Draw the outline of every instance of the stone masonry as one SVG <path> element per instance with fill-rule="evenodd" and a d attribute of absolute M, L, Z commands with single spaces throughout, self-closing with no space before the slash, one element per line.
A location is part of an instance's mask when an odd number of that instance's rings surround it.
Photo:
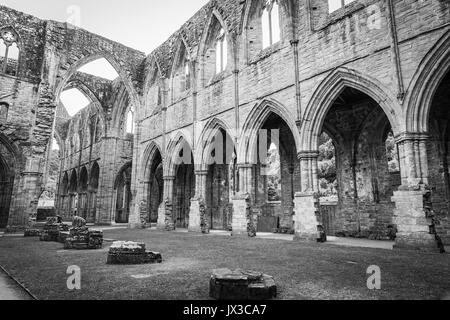
<path fill-rule="evenodd" d="M 224 230 L 232 226 L 234 234 L 247 234 L 248 212 L 256 213 L 257 232 L 291 228 L 297 240 L 316 240 L 322 222 L 318 175 L 319 138 L 325 131 L 335 144 L 338 197 L 333 230 L 383 236 L 393 224 L 397 230 L 397 248 L 438 251 L 425 211 L 431 207 L 440 222 L 435 229 L 446 244 L 450 244 L 449 115 L 448 111 L 450 76 L 450 4 L 449 0 L 407 1 L 356 0 L 331 14 L 325 0 L 223 1 L 211 0 L 165 42 L 148 55 L 67 24 L 43 20 L 0 6 L 0 31 L 13 35 L 20 49 L 19 61 L 8 61 L 0 72 L 0 227 L 21 228 L 36 214 L 37 201 L 45 181 L 46 155 L 53 134 L 62 146 L 57 211 L 67 219 L 77 213 L 97 224 L 128 223 L 130 227 L 165 226 L 167 215 L 165 201 L 170 204 L 170 219 L 175 226 L 200 233 L 198 199 L 204 199 L 210 228 Z M 71 88 L 79 88 L 92 103 L 69 120 L 59 102 L 59 94 Z M 77 72 L 80 67 L 99 58 L 105 58 L 117 71 L 119 79 L 109 81 Z M 275 145 L 280 157 L 279 180 L 281 195 L 275 201 L 268 186 L 271 178 L 265 155 Z M 393 134 L 397 146 L 399 172 L 389 171 L 385 142 L 388 134 Z M 274 7 L 279 8 L 280 29 L 268 29 L 262 22 L 263 11 L 274 14 Z M 123 130 L 129 110 L 134 110 L 135 132 L 130 135 Z M 267 46 L 263 39 L 264 33 L 270 33 L 273 41 Z M 218 46 L 218 41 L 226 41 L 226 46 Z"/>

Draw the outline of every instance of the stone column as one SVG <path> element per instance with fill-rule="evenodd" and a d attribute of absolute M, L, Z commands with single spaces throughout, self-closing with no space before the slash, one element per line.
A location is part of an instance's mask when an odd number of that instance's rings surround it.
<path fill-rule="evenodd" d="M 163 178 L 164 182 L 164 187 L 163 198 L 164 200 L 159 209 L 158 213 L 158 217 L 157 228 L 160 230 L 166 230 L 167 223 L 173 223 L 173 217 L 172 216 L 173 212 L 171 211 L 173 199 L 173 190 L 174 186 L 175 176 L 167 176 Z M 172 221 L 167 221 L 167 219 L 171 219 Z"/>
<path fill-rule="evenodd" d="M 318 227 L 319 223 L 318 221 L 320 201 L 318 195 L 319 188 L 318 169 L 318 161 L 319 151 L 312 151 L 310 152 L 303 152 L 299 154 L 301 173 L 301 191 L 296 193 L 295 192 L 294 205 L 295 214 L 294 219 L 295 240 L 311 241 L 315 241 L 319 238 Z"/>
<path fill-rule="evenodd" d="M 102 159 L 100 164 L 99 183 L 97 194 L 97 207 L 95 221 L 97 225 L 113 225 L 115 222 L 115 215 L 116 211 L 114 197 L 115 197 L 114 182 L 117 174 L 116 161 L 118 142 L 118 137 L 104 137 L 102 143 Z"/>
<path fill-rule="evenodd" d="M 22 172 L 18 180 L 16 175 L 15 185 L 16 195 L 11 202 L 7 230 L 13 232 L 23 230 L 28 225 L 29 221 L 37 216 L 38 199 L 41 191 L 41 184 L 42 174 L 39 172 Z"/>
<path fill-rule="evenodd" d="M 232 225 L 232 236 L 248 236 L 248 219 L 249 211 L 251 207 L 251 196 L 253 193 L 253 164 L 242 164 L 238 165 L 239 175 L 239 191 L 232 199 L 233 208 Z"/>
<path fill-rule="evenodd" d="M 206 184 L 208 172 L 207 170 L 200 170 L 195 172 L 195 177 L 196 193 L 195 197 L 191 201 L 189 216 L 189 223 L 188 230 L 191 232 L 202 232 L 201 225 L 201 221 L 200 206 L 201 204 L 206 205 L 206 191 L 207 187 Z"/>
<path fill-rule="evenodd" d="M 428 185 L 428 163 L 426 143 L 429 136 L 418 133 L 405 133 L 398 136 L 397 139 L 402 179 L 402 186 L 400 186 L 398 191 L 394 192 L 392 199 L 396 206 L 394 213 L 394 221 L 398 230 L 395 248 L 400 249 L 422 250 L 426 251 L 439 252 L 435 236 L 436 235 L 430 234 L 430 225 L 433 223 L 427 218 L 426 207 L 429 203 L 430 191 Z"/>

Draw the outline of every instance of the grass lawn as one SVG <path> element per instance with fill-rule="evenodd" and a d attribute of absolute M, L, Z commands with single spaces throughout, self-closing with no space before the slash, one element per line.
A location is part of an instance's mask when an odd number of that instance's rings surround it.
<path fill-rule="evenodd" d="M 61 244 L 39 242 L 38 238 L 8 237 L 0 238 L 0 264 L 40 299 L 81 299 L 85 300 L 106 299 L 180 299 L 209 299 L 209 278 L 212 270 L 218 268 L 242 268 L 264 272 L 275 277 L 281 299 L 441 299 L 450 294 L 450 255 L 445 255 L 373 249 L 339 247 L 331 245 L 310 244 L 284 241 L 241 238 L 181 233 L 167 233 L 145 230 L 105 230 L 105 238 L 146 242 L 148 250 L 161 252 L 164 260 L 162 264 L 134 266 L 107 266 L 106 259 L 109 243 L 100 251 L 64 251 Z M 82 274 L 82 288 L 78 291 L 68 291 L 66 284 L 67 278 L 66 269 L 72 265 L 80 266 Z M 382 289 L 377 291 L 368 290 L 366 270 L 370 265 L 379 265 L 382 273 Z"/>

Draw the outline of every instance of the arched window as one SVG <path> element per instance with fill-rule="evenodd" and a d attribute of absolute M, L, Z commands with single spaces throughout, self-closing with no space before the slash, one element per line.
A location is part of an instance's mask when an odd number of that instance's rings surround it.
<path fill-rule="evenodd" d="M 226 69 L 227 63 L 227 54 L 228 52 L 227 41 L 224 29 L 222 28 L 220 31 L 216 40 L 216 73 L 218 73 L 222 72 Z"/>
<path fill-rule="evenodd" d="M 190 69 L 189 65 L 189 61 L 186 57 L 184 64 L 184 75 L 185 85 L 184 90 L 186 91 L 190 89 L 191 88 Z"/>
<path fill-rule="evenodd" d="M 134 111 L 132 107 L 128 112 L 126 118 L 126 133 L 129 134 L 134 134 L 135 130 L 134 121 Z"/>
<path fill-rule="evenodd" d="M 20 53 L 18 44 L 19 40 L 18 34 L 14 30 L 10 28 L 5 28 L 0 31 L 0 71 L 5 74 L 16 76 L 17 74 L 19 55 Z"/>
<path fill-rule="evenodd" d="M 263 46 L 263 49 L 271 46 L 281 40 L 280 17 L 279 6 L 277 0 L 268 0 L 263 8 L 262 19 Z"/>
<path fill-rule="evenodd" d="M 4 102 L 0 102 L 0 123 L 6 123 L 8 118 L 9 105 L 8 104 Z"/>
<path fill-rule="evenodd" d="M 328 0 L 329 8 L 329 13 L 331 13 L 349 4 L 355 0 Z"/>

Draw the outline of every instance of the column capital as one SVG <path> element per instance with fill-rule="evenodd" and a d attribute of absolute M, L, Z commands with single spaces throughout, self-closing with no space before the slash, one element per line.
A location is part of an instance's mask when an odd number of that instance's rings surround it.
<path fill-rule="evenodd" d="M 318 151 L 302 151 L 297 154 L 299 160 L 314 159 L 318 158 L 320 154 L 320 152 Z"/>
<path fill-rule="evenodd" d="M 411 141 L 426 141 L 429 139 L 429 135 L 427 133 L 411 132 L 404 132 L 395 136 L 396 143 L 399 143 Z"/>
<path fill-rule="evenodd" d="M 197 170 L 193 173 L 196 175 L 201 176 L 207 176 L 209 172 L 208 170 Z"/>
<path fill-rule="evenodd" d="M 177 178 L 174 176 L 164 176 L 163 179 L 165 181 L 173 181 Z"/>

